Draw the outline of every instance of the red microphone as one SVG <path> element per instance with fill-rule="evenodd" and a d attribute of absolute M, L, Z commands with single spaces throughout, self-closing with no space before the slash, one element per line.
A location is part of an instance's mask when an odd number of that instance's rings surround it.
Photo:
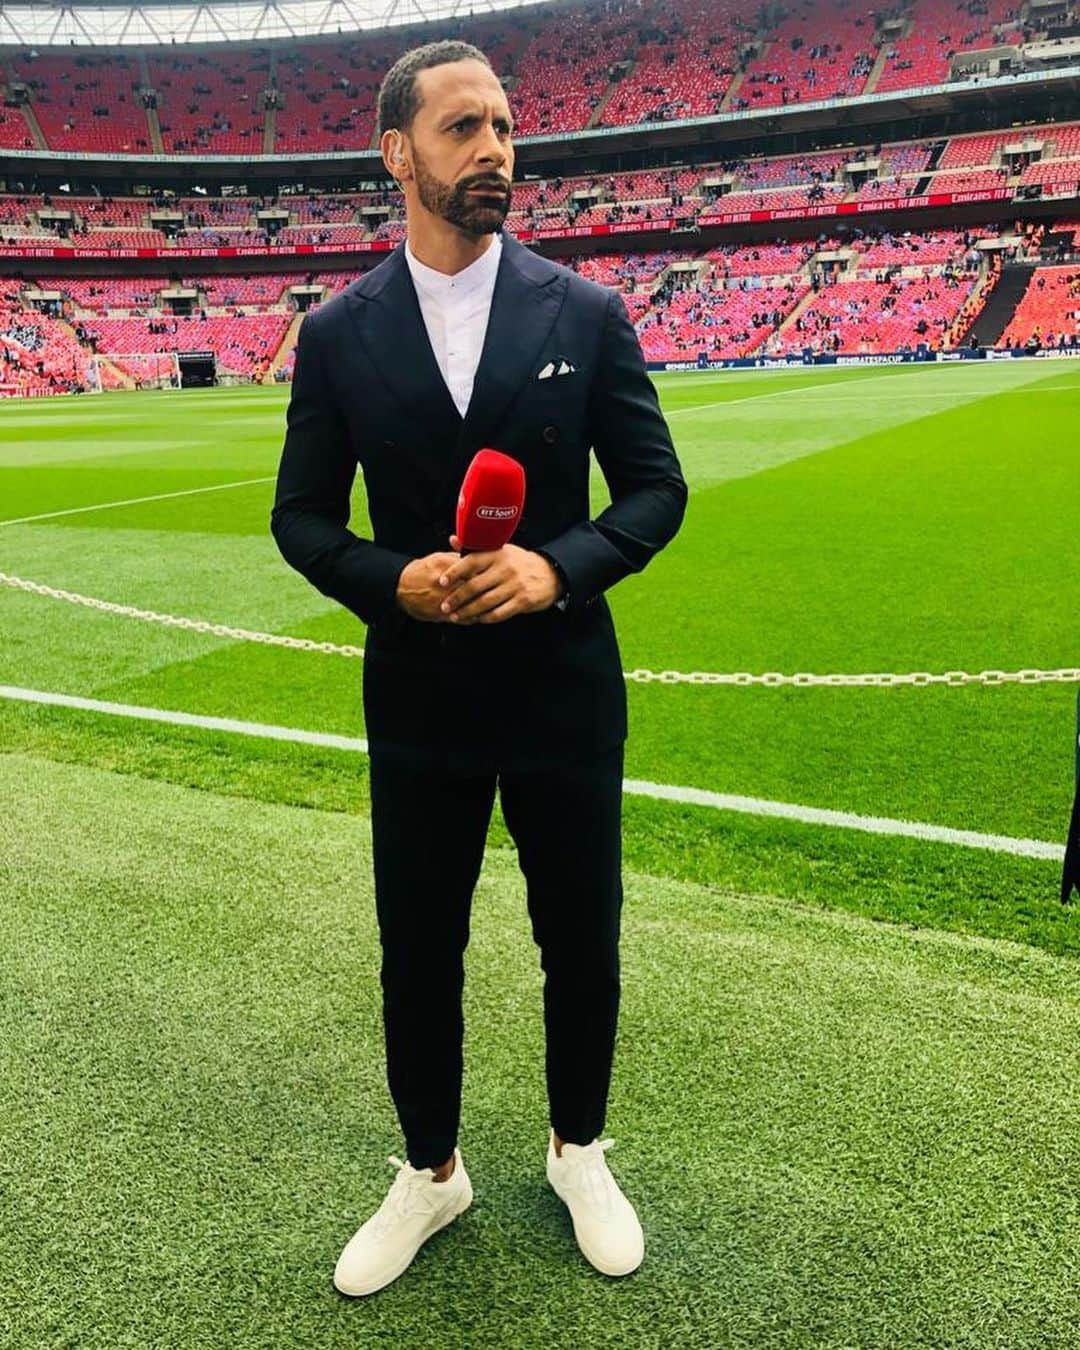
<path fill-rule="evenodd" d="M 477 451 L 465 474 L 457 503 L 456 530 L 461 555 L 471 552 L 496 550 L 508 542 L 520 522 L 525 496 L 525 470 L 518 461 L 494 449 L 486 448 Z"/>

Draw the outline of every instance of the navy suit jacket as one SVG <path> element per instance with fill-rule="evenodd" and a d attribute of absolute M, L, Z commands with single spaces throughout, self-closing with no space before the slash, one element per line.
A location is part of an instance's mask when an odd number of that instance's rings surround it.
<path fill-rule="evenodd" d="M 467 415 L 462 419 L 437 366 L 401 244 L 382 263 L 305 317 L 300 329 L 271 529 L 283 557 L 323 593 L 339 601 L 368 625 L 362 682 L 369 748 L 467 767 L 543 767 L 613 747 L 627 735 L 625 683 L 612 618 L 603 592 L 628 574 L 639 571 L 677 534 L 689 494 L 632 325 L 620 295 L 534 253 L 504 231 L 488 326 Z M 523 463 L 526 477 L 525 505 L 512 543 L 544 553 L 564 575 L 572 603 L 493 624 L 426 623 L 412 619 L 395 603 L 398 577 L 409 560 L 449 548 L 460 485 L 471 458 L 482 447 L 496 448 Z M 373 539 L 359 538 L 347 529 L 356 467 L 363 474 Z M 589 449 L 593 448 L 613 500 L 594 520 L 589 520 Z M 538 379 L 540 370 L 563 357 L 575 372 Z"/>

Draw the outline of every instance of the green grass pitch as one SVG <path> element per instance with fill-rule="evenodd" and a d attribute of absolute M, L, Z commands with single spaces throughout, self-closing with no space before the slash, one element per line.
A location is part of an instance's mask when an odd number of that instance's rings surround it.
<path fill-rule="evenodd" d="M 1057 862 L 627 795 L 623 1010 L 607 1132 L 619 1142 L 609 1161 L 644 1220 L 647 1261 L 628 1281 L 604 1281 L 578 1255 L 564 1208 L 546 1186 L 540 978 L 512 848 L 497 808 L 469 946 L 463 1147 L 478 1203 L 375 1300 L 342 1301 L 328 1279 L 339 1247 L 382 1198 L 402 1145 L 384 1083 L 364 757 L 357 754 L 0 700 L 0 796 L 6 804 L 1 870 L 7 931 L 0 966 L 0 1343 L 23 1346 L 307 1346 L 1074 1347 L 1080 1306 L 1067 1266 L 1080 1189 L 1067 1123 L 1076 1118 L 1079 920 L 1056 902 Z M 1077 667 L 1080 367 L 1034 363 L 675 375 L 656 379 L 692 495 L 681 534 L 646 570 L 609 591 L 625 670 L 886 672 Z M 0 571 L 111 601 L 255 630 L 363 644 L 363 626 L 286 568 L 267 530 L 288 390 L 249 388 L 10 402 L 0 419 Z M 1026 839 L 1061 842 L 1071 798 L 1076 685 L 779 689 L 631 683 L 627 778 Z M 239 643 L 111 616 L 0 586 L 0 684 L 362 737 L 359 661 Z M 361 482 L 351 526 L 368 533 Z M 594 514 L 608 500 L 594 471 Z"/>

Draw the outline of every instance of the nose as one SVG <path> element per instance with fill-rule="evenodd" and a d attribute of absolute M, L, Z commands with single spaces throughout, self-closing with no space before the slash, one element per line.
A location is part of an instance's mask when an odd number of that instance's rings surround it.
<path fill-rule="evenodd" d="M 477 149 L 477 159 L 480 164 L 502 166 L 508 160 L 507 148 L 503 145 L 493 124 L 489 122 L 485 129 L 485 133 L 480 142 Z"/>

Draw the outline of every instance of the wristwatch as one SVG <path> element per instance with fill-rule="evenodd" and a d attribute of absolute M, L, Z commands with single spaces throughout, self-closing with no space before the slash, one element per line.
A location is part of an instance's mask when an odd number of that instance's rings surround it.
<path fill-rule="evenodd" d="M 535 550 L 546 559 L 555 571 L 563 586 L 563 595 L 555 601 L 553 607 L 561 611 L 567 611 L 571 600 L 567 578 L 560 564 L 548 553 L 542 550 Z"/>

